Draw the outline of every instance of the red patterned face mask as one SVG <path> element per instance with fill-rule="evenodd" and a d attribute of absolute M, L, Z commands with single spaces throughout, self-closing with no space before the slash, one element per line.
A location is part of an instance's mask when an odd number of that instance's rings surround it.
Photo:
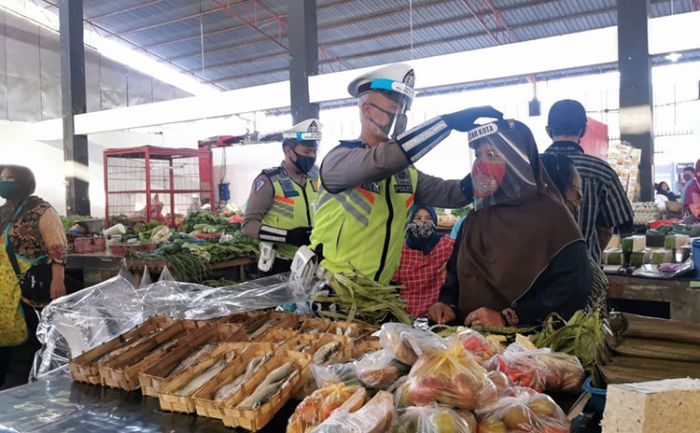
<path fill-rule="evenodd" d="M 472 181 L 476 198 L 482 199 L 493 195 L 498 189 L 503 182 L 506 170 L 505 164 L 501 163 L 493 163 L 478 161 L 474 163 L 472 170 Z"/>

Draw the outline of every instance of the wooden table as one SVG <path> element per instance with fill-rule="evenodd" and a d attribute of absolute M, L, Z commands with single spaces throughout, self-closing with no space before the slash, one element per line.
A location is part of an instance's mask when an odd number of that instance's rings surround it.
<path fill-rule="evenodd" d="M 138 280 L 141 276 L 144 267 L 157 272 L 167 266 L 167 262 L 163 260 L 159 260 L 128 258 L 121 257 L 103 253 L 92 253 L 88 254 L 68 254 L 66 261 L 66 269 L 70 270 L 98 272 L 102 281 L 114 276 L 123 267 L 125 267 L 134 273 Z M 230 268 L 238 268 L 241 280 L 245 280 L 246 276 L 245 269 L 246 265 L 257 263 L 258 259 L 247 257 L 216 263 L 210 266 L 212 270 L 218 270 Z"/>
<path fill-rule="evenodd" d="M 608 274 L 609 283 L 608 299 L 663 302 L 669 304 L 670 319 L 695 322 L 700 322 L 700 287 L 691 287 L 697 285 L 697 280 L 663 279 L 654 279 L 620 275 Z"/>

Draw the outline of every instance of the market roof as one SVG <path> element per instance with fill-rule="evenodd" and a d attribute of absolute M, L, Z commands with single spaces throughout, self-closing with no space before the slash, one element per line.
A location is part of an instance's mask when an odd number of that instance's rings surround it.
<path fill-rule="evenodd" d="M 616 25 L 616 0 L 317 0 L 317 10 L 320 74 L 463 51 L 596 29 Z M 111 38 L 121 40 L 173 65 L 179 70 L 225 90 L 288 80 L 287 0 L 122 0 L 118 1 L 83 0 L 86 25 Z M 651 0 L 651 18 L 700 10 L 700 0 Z M 54 8 L 57 0 L 34 0 Z"/>

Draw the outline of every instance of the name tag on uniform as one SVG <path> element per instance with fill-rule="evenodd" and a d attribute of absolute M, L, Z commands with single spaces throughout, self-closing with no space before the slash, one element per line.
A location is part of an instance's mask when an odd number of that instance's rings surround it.
<path fill-rule="evenodd" d="M 299 192 L 295 190 L 295 189 L 290 179 L 281 179 L 280 182 L 283 192 L 285 197 L 289 198 L 290 197 L 295 197 L 299 196 Z"/>
<path fill-rule="evenodd" d="M 394 185 L 394 189 L 396 193 L 406 193 L 411 194 L 414 192 L 410 176 L 407 170 L 405 170 L 400 172 L 395 175 L 396 184 Z"/>
<path fill-rule="evenodd" d="M 380 192 L 380 186 L 378 182 L 369 182 L 371 183 L 366 183 L 361 185 L 361 188 L 368 191 L 377 194 L 381 193 Z"/>

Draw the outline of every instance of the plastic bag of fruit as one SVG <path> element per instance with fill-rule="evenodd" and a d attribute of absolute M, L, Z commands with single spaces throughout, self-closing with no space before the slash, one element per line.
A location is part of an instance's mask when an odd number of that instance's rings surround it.
<path fill-rule="evenodd" d="M 493 356 L 492 358 L 484 363 L 484 367 L 490 371 L 499 371 L 505 374 L 513 385 L 518 386 L 528 387 L 540 392 L 545 390 L 547 369 L 547 365 L 537 358 L 537 351 L 533 351 L 525 348 L 516 343 L 509 346 L 503 354 Z"/>
<path fill-rule="evenodd" d="M 574 356 L 559 352 L 553 352 L 548 349 L 542 349 L 534 353 L 538 360 L 545 364 L 546 368 L 545 385 L 546 389 L 550 391 L 556 391 L 575 392 L 580 390 L 585 376 L 584 370 L 578 358 Z"/>
<path fill-rule="evenodd" d="M 457 412 L 450 408 L 431 406 L 433 407 L 411 407 L 407 407 L 399 417 L 391 433 L 476 433 L 475 425 L 470 425 L 467 420 Z M 470 412 L 465 412 L 473 419 L 474 419 Z"/>
<path fill-rule="evenodd" d="M 319 389 L 330 385 L 339 384 L 343 384 L 347 386 L 359 386 L 360 382 L 357 376 L 357 370 L 354 362 L 347 363 L 341 363 L 325 365 L 319 365 L 313 364 L 310 366 L 312 374 Z"/>
<path fill-rule="evenodd" d="M 503 353 L 505 349 L 501 345 L 489 339 L 478 332 L 467 328 L 465 331 L 456 334 L 465 349 L 476 358 L 478 363 L 482 364 L 492 358 L 494 355 Z"/>
<path fill-rule="evenodd" d="M 366 395 L 364 388 L 357 386 L 346 386 L 343 384 L 335 384 L 314 391 L 311 395 L 306 397 L 297 407 L 288 422 L 286 433 L 307 433 L 331 416 L 334 411 L 340 408 L 348 412 L 352 412 L 356 411 L 365 403 Z"/>
<path fill-rule="evenodd" d="M 413 366 L 405 382 L 397 391 L 397 403 L 399 407 L 414 406 L 423 406 L 436 403 L 461 409 L 472 410 L 481 405 L 489 404 L 496 400 L 498 392 L 496 386 L 488 379 L 486 370 L 478 364 L 472 356 L 466 352 L 459 339 L 453 339 L 447 349 L 438 349 L 428 350 L 423 353 Z"/>
<path fill-rule="evenodd" d="M 477 411 L 478 422 L 478 433 L 519 433 L 523 432 L 534 433 L 569 433 L 570 423 L 563 411 L 549 396 L 538 393 L 528 388 L 516 387 L 511 389 L 511 396 L 503 397 L 493 404 L 482 408 Z"/>
<path fill-rule="evenodd" d="M 448 343 L 445 339 L 432 332 L 415 328 L 409 325 L 397 323 L 387 323 L 381 326 L 379 333 L 380 343 L 382 347 L 392 352 L 395 358 L 401 362 L 408 365 L 413 365 L 418 358 L 425 350 L 438 348 L 443 349 L 447 347 Z"/>
<path fill-rule="evenodd" d="M 376 389 L 387 390 L 402 376 L 408 373 L 410 367 L 397 360 L 389 350 L 383 349 L 378 351 L 367 353 L 360 360 L 355 362 L 357 377 L 364 386 Z"/>
<path fill-rule="evenodd" d="M 381 433 L 390 432 L 393 424 L 396 418 L 396 414 L 392 394 L 380 390 L 375 396 L 360 409 L 355 412 L 350 412 L 341 408 L 333 412 L 331 416 L 311 431 L 309 433 Z"/>

